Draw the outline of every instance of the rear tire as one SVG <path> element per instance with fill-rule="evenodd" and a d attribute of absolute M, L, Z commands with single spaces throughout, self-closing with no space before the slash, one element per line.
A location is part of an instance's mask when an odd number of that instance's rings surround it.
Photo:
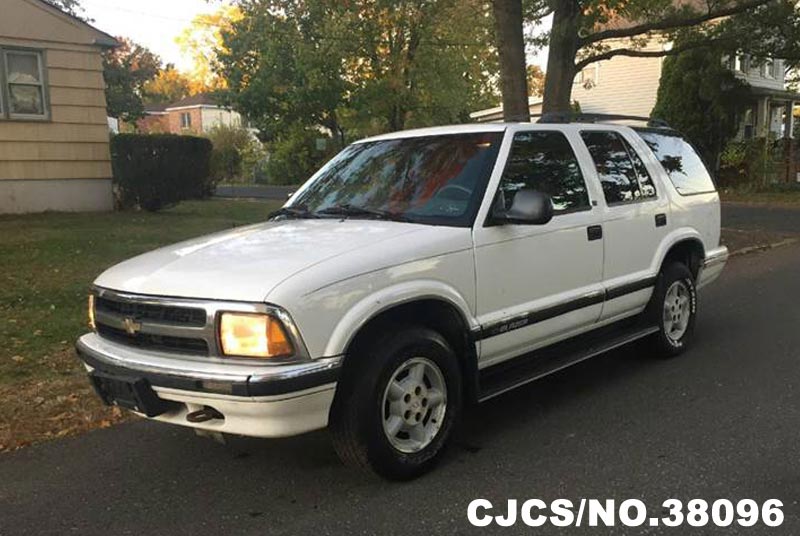
<path fill-rule="evenodd" d="M 393 480 L 408 480 L 426 473 L 438 462 L 460 417 L 462 401 L 462 385 L 460 368 L 456 356 L 447 342 L 439 333 L 424 327 L 409 327 L 384 333 L 363 346 L 356 355 L 348 355 L 345 375 L 339 383 L 330 416 L 329 425 L 335 450 L 345 464 Z"/>
<path fill-rule="evenodd" d="M 646 315 L 650 323 L 659 327 L 659 331 L 651 338 L 652 348 L 659 357 L 673 357 L 685 352 L 693 337 L 697 307 L 697 295 L 694 279 L 690 270 L 681 262 L 672 262 L 663 267 L 657 279 L 656 285 L 647 310 Z"/>

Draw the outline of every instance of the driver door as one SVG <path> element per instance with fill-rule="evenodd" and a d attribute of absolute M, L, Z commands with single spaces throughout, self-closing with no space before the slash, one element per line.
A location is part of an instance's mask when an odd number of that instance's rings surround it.
<path fill-rule="evenodd" d="M 477 314 L 481 327 L 478 338 L 481 342 L 480 367 L 488 366 L 567 337 L 596 323 L 601 313 L 604 295 L 602 283 L 603 249 L 601 216 L 591 200 L 597 198 L 596 188 L 587 184 L 572 142 L 564 132 L 556 130 L 531 129 L 514 131 L 503 172 L 499 178 L 494 176 L 486 195 L 494 189 L 493 205 L 476 220 L 474 236 L 477 285 Z M 524 188 L 545 192 L 552 198 L 555 216 L 545 225 L 497 224 L 490 219 L 492 210 L 511 207 L 515 193 Z"/>

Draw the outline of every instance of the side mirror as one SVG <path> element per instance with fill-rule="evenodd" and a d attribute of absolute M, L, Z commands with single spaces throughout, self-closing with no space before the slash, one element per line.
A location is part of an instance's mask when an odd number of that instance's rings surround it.
<path fill-rule="evenodd" d="M 497 210 L 493 213 L 492 220 L 498 224 L 502 224 L 543 225 L 549 222 L 553 216 L 553 208 L 550 196 L 545 193 L 529 189 L 520 189 L 514 196 L 511 207 L 507 211 Z"/>

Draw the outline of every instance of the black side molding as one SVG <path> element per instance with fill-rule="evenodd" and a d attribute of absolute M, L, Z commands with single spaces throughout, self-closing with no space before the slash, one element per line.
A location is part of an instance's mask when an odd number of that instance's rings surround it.
<path fill-rule="evenodd" d="M 610 288 L 606 290 L 605 299 L 610 300 L 654 286 L 656 281 L 656 277 L 649 277 L 641 280 Z"/>
<path fill-rule="evenodd" d="M 604 293 L 601 291 L 573 300 L 535 311 L 528 312 L 503 321 L 491 324 L 479 330 L 475 336 L 477 340 L 480 340 L 492 337 L 536 323 L 544 321 L 586 307 L 602 303 L 604 299 Z"/>
<path fill-rule="evenodd" d="M 643 279 L 589 294 L 585 296 L 539 310 L 527 312 L 505 320 L 486 325 L 473 332 L 474 340 L 481 340 L 496 336 L 587 307 L 655 286 L 656 277 L 648 277 Z"/>

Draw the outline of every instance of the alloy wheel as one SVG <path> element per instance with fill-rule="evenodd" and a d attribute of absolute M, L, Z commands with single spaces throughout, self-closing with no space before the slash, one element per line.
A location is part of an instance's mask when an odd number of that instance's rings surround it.
<path fill-rule="evenodd" d="M 420 451 L 429 445 L 437 435 L 443 423 L 447 405 L 447 388 L 441 369 L 432 361 L 424 357 L 414 357 L 402 363 L 393 373 L 385 389 L 382 404 L 383 430 L 390 444 L 397 450 L 404 453 L 412 453 Z"/>
<path fill-rule="evenodd" d="M 691 316 L 691 295 L 689 289 L 684 281 L 679 280 L 673 282 L 666 292 L 663 307 L 663 315 L 664 333 L 669 340 L 675 343 L 679 342 L 688 329 L 689 323 Z"/>

